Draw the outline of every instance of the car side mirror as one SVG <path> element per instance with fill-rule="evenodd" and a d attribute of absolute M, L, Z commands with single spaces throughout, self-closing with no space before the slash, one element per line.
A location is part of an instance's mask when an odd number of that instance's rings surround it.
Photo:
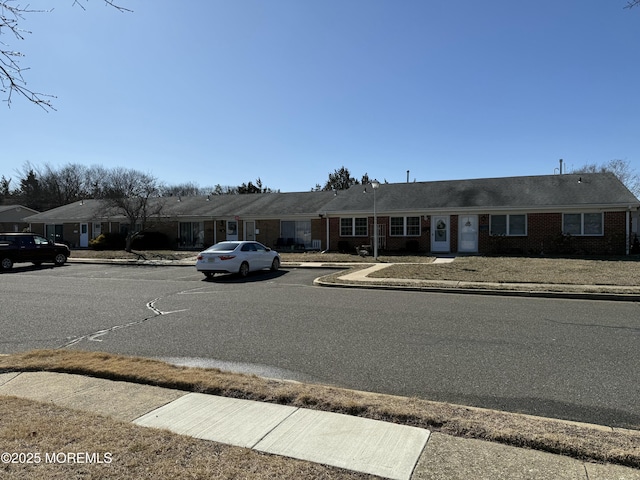
<path fill-rule="evenodd" d="M 266 250 L 267 252 L 271 251 L 271 248 L 267 247 L 266 246 Z"/>

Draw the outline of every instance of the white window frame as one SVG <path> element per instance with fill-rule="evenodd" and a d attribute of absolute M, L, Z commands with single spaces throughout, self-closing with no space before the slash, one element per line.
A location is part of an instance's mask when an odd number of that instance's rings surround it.
<path fill-rule="evenodd" d="M 490 214 L 490 235 L 500 235 L 511 236 L 524 237 L 528 235 L 528 218 L 527 214 L 518 213 L 520 214 Z M 524 217 L 524 233 L 511 233 L 510 223 L 510 216 L 520 216 Z M 504 234 L 500 233 L 493 233 L 493 218 L 498 216 L 505 217 L 506 223 L 505 227 L 506 231 Z"/>
<path fill-rule="evenodd" d="M 389 231 L 390 236 L 395 237 L 421 237 L 421 217 L 417 215 L 408 215 L 410 216 L 398 217 L 390 217 L 389 224 Z M 410 234 L 408 232 L 409 227 L 408 222 L 408 218 L 418 218 L 418 233 Z M 401 234 L 396 234 L 392 233 L 394 227 L 392 224 L 392 219 L 398 219 L 402 218 L 403 222 Z M 399 225 L 395 226 L 399 228 Z M 414 227 L 413 225 L 410 227 Z"/>
<path fill-rule="evenodd" d="M 340 217 L 340 237 L 368 237 L 368 217 Z M 356 234 L 356 220 L 365 220 L 366 224 L 366 232 L 362 234 Z M 343 221 L 349 220 L 351 224 L 351 233 L 347 234 L 343 233 Z"/>
<path fill-rule="evenodd" d="M 581 212 L 579 213 L 563 213 L 562 222 L 562 228 L 564 234 L 569 234 L 572 236 L 588 236 L 595 237 L 604 236 L 604 212 Z M 585 233 L 585 215 L 600 215 L 600 233 Z M 580 215 L 580 233 L 570 233 L 565 231 L 565 215 Z"/>

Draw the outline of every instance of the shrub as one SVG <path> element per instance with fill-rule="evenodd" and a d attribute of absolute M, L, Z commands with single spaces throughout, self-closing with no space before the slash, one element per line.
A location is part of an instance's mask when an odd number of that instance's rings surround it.
<path fill-rule="evenodd" d="M 634 235 L 634 238 L 631 245 L 630 253 L 633 254 L 640 254 L 640 240 L 639 240 L 637 235 Z"/>
<path fill-rule="evenodd" d="M 406 251 L 412 253 L 418 252 L 419 250 L 419 241 L 415 239 L 411 239 L 413 240 L 408 240 L 406 243 Z"/>
<path fill-rule="evenodd" d="M 342 241 L 338 241 L 338 251 L 341 253 L 353 253 L 353 249 L 354 250 L 349 241 L 340 240 Z"/>
<path fill-rule="evenodd" d="M 570 234 L 566 234 L 561 232 L 554 236 L 551 240 L 551 253 L 564 254 L 573 254 L 578 251 L 574 245 L 573 238 Z"/>
<path fill-rule="evenodd" d="M 132 249 L 145 250 L 170 249 L 170 242 L 168 236 L 163 233 L 149 231 L 151 232 L 143 232 L 134 237 L 132 244 Z"/>
<path fill-rule="evenodd" d="M 118 233 L 112 233 L 108 232 L 100 235 L 96 238 L 89 241 L 89 247 L 95 250 L 120 250 L 125 248 L 125 237 Z"/>

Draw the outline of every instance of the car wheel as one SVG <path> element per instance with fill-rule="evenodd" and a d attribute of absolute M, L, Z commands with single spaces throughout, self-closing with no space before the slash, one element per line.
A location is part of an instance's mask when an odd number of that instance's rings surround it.
<path fill-rule="evenodd" d="M 215 273 L 213 272 L 203 272 L 205 276 L 207 279 L 211 279 L 214 278 Z"/>
<path fill-rule="evenodd" d="M 54 259 L 54 262 L 56 266 L 62 266 L 67 260 L 67 259 L 66 255 L 59 253 L 61 254 L 57 254 Z"/>
<path fill-rule="evenodd" d="M 249 274 L 249 265 L 247 262 L 243 262 L 241 265 L 238 274 L 239 272 L 240 277 L 244 278 L 245 277 Z"/>
<path fill-rule="evenodd" d="M 280 265 L 280 261 L 278 257 L 275 257 L 272 262 L 271 267 L 271 271 L 275 272 L 276 271 L 278 270 Z"/>
<path fill-rule="evenodd" d="M 13 266 L 13 262 L 11 258 L 5 257 L 6 258 L 2 258 L 1 265 L 2 269 L 6 270 L 10 270 Z"/>

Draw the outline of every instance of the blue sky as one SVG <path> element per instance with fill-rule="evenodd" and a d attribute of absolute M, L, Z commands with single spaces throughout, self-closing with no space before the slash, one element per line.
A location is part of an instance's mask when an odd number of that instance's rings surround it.
<path fill-rule="evenodd" d="M 640 96 L 636 88 L 640 72 L 640 7 L 625 9 L 626 0 L 544 0 L 533 2 L 458 0 L 190 0 L 118 0 L 134 13 L 119 13 L 99 0 L 88 0 L 85 11 L 69 1 L 31 0 L 31 9 L 56 7 L 52 12 L 27 15 L 20 27 L 33 32 L 20 42 L 3 34 L 0 39 L 26 55 L 22 62 L 30 89 L 56 95 L 55 110 L 47 113 L 15 96 L 10 108 L 0 103 L 1 160 L 0 174 L 15 179 L 24 164 L 61 166 L 69 163 L 133 168 L 153 175 L 166 184 L 193 182 L 203 187 L 239 184 L 261 178 L 263 185 L 283 191 L 305 191 L 326 182 L 329 173 L 345 165 L 353 174 L 393 182 L 414 181 L 552 174 L 561 157 L 568 168 L 623 158 L 640 172 Z"/>

